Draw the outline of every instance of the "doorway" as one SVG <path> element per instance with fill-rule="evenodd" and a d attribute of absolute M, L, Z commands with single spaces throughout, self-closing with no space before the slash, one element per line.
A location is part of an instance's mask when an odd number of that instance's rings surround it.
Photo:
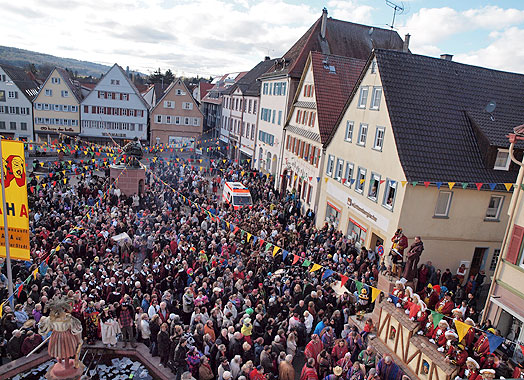
<path fill-rule="evenodd" d="M 482 269 L 483 269 L 483 265 L 485 262 L 485 257 L 487 256 L 488 248 L 484 247 L 476 247 L 474 251 L 474 254 L 471 262 L 469 276 L 476 276 L 478 272 Z"/>
<path fill-rule="evenodd" d="M 371 236 L 370 245 L 370 249 L 376 252 L 377 252 L 377 247 L 381 245 L 383 245 L 384 241 L 382 238 L 374 233 L 372 233 Z"/>
<path fill-rule="evenodd" d="M 281 182 L 281 186 L 280 190 L 281 194 L 285 194 L 287 187 L 287 180 L 288 172 L 286 168 L 283 173 Z"/>

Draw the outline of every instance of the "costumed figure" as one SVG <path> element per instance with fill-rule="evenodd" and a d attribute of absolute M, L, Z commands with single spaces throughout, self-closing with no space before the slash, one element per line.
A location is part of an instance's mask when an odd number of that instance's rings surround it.
<path fill-rule="evenodd" d="M 441 289 L 439 285 L 437 285 L 431 286 L 431 283 L 427 286 L 432 288 L 428 296 L 424 301 L 429 309 L 435 309 L 436 304 L 439 302 L 440 298 Z"/>
<path fill-rule="evenodd" d="M 94 304 L 91 300 L 84 312 L 84 318 L 86 325 L 86 331 L 87 343 L 92 346 L 98 338 L 99 328 L 99 312 L 95 309 Z"/>
<path fill-rule="evenodd" d="M 436 344 L 440 341 L 442 342 L 442 346 L 445 342 L 445 332 L 448 330 L 449 326 L 448 322 L 446 320 L 442 319 L 438 324 L 437 328 L 434 330 L 430 340 L 429 341 L 434 344 Z"/>
<path fill-rule="evenodd" d="M 67 297 L 55 297 L 50 300 L 46 306 L 46 310 L 50 310 L 49 317 L 43 316 L 39 322 L 39 332 L 41 336 L 51 332 L 48 347 L 48 354 L 59 362 L 52 366 L 48 373 L 49 378 L 60 378 L 65 376 L 72 375 L 78 372 L 82 373 L 84 365 L 79 361 L 79 355 L 82 344 L 82 326 L 80 321 L 71 315 L 73 300 Z"/>
<path fill-rule="evenodd" d="M 443 341 L 442 336 L 437 343 L 439 347 L 437 350 L 440 352 L 447 352 L 454 342 L 456 342 L 458 338 L 458 336 L 456 332 L 452 330 L 447 330 L 444 334 L 444 339 Z"/>
<path fill-rule="evenodd" d="M 409 309 L 406 310 L 406 314 L 409 316 L 410 320 L 415 321 L 415 320 L 421 309 L 421 302 L 420 298 L 418 294 L 413 294 L 413 299 L 410 306 L 409 305 Z"/>
<path fill-rule="evenodd" d="M 468 380 L 479 380 L 481 379 L 480 372 L 479 373 L 480 366 L 478 362 L 474 359 L 472 357 L 468 357 L 466 361 L 466 366 L 467 368 L 464 373 Z"/>
<path fill-rule="evenodd" d="M 454 321 L 457 320 L 461 322 L 463 322 L 463 314 L 461 310 L 457 308 L 456 308 L 452 310 L 452 316 Z"/>
<path fill-rule="evenodd" d="M 392 248 L 390 253 L 392 264 L 392 271 L 394 275 L 398 275 L 401 269 L 404 255 L 404 251 L 408 246 L 408 241 L 407 237 L 403 233 L 402 228 L 399 228 L 395 233 L 395 234 L 391 240 L 393 244 L 392 243 Z"/>
<path fill-rule="evenodd" d="M 486 333 L 482 332 L 480 337 L 477 340 L 473 346 L 473 357 L 477 360 L 489 354 L 489 343 L 488 338 Z M 491 332 L 490 330 L 496 331 L 493 329 L 488 329 L 489 332 Z"/>
<path fill-rule="evenodd" d="M 463 338 L 462 342 L 465 346 L 468 351 L 473 347 L 473 345 L 475 338 L 475 329 L 471 327 Z M 475 322 L 470 318 L 465 318 L 467 319 L 463 322 L 473 327 L 475 327 Z"/>
<path fill-rule="evenodd" d="M 420 237 L 416 235 L 415 241 L 411 246 L 407 254 L 407 261 L 404 268 L 403 277 L 409 281 L 411 281 L 416 277 L 418 264 L 421 255 L 424 249 L 423 243 Z"/>
<path fill-rule="evenodd" d="M 444 315 L 449 316 L 450 316 L 452 311 L 455 307 L 455 305 L 451 298 L 453 294 L 451 293 L 453 292 L 447 292 L 442 300 L 437 303 L 436 306 L 436 311 Z"/>
<path fill-rule="evenodd" d="M 358 318 L 362 319 L 364 315 L 367 310 L 369 303 L 369 297 L 368 292 L 366 288 L 362 288 L 360 293 L 358 297 L 357 306 L 357 318 Z"/>
<path fill-rule="evenodd" d="M 454 342 L 449 348 L 446 354 L 446 361 L 459 367 L 459 371 L 458 375 L 462 378 L 466 369 L 466 362 L 468 355 L 467 351 L 465 349 L 464 345 Z"/>
<path fill-rule="evenodd" d="M 395 286 L 391 294 L 395 297 L 397 298 L 396 307 L 400 307 L 401 302 L 404 297 L 405 293 L 405 284 L 406 280 L 404 279 L 400 279 L 395 282 Z M 393 301 L 392 297 L 388 298 L 388 302 L 393 302 Z"/>
<path fill-rule="evenodd" d="M 483 380 L 493 380 L 495 377 L 496 371 L 493 369 L 483 369 L 481 370 L 480 371 L 480 375 L 482 379 Z"/>
<path fill-rule="evenodd" d="M 401 303 L 402 308 L 407 309 L 412 301 L 413 291 L 411 287 L 407 285 L 404 296 L 402 300 L 402 305 Z"/>
<path fill-rule="evenodd" d="M 431 311 L 427 309 L 426 308 L 423 312 L 421 307 L 421 309 L 420 315 L 417 319 L 418 324 L 419 322 L 419 329 L 417 332 L 418 335 L 425 335 L 426 332 L 429 327 L 428 322 L 432 325 L 432 321 L 429 321 L 429 316 L 431 315 Z"/>

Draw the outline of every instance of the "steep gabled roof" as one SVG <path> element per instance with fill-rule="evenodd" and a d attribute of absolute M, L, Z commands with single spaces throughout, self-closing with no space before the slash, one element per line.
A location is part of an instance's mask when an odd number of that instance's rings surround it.
<path fill-rule="evenodd" d="M 81 102 L 83 98 L 80 87 L 75 84 L 68 71 L 62 68 L 56 67 L 55 68 L 57 71 L 62 77 L 64 81 L 79 103 Z M 51 72 L 49 75 L 53 74 Z"/>
<path fill-rule="evenodd" d="M 361 71 L 366 64 L 366 60 L 330 55 L 322 54 L 318 52 L 311 52 L 310 57 L 314 80 L 315 96 L 318 120 L 318 125 L 322 144 L 326 141 L 334 128 L 338 118 L 352 91 L 360 76 Z"/>
<path fill-rule="evenodd" d="M 278 67 L 282 62 L 277 63 L 272 71 L 268 72 L 266 76 L 278 73 L 289 73 L 290 76 L 298 78 L 301 75 L 310 51 L 316 51 L 325 54 L 330 54 L 366 60 L 369 56 L 373 49 L 380 48 L 398 50 L 402 50 L 403 46 L 403 42 L 397 32 L 389 29 L 385 29 L 334 19 L 330 17 L 326 18 L 326 34 L 324 40 L 321 36 L 322 17 L 320 17 L 298 41 L 283 55 L 282 60 L 286 62 L 286 68 Z"/>
<path fill-rule="evenodd" d="M 268 71 L 273 65 L 273 61 L 268 59 L 260 62 L 253 68 L 239 79 L 229 90 L 229 94 L 232 94 L 236 88 L 240 88 L 244 96 L 260 96 L 261 81 L 257 80 L 260 76 Z"/>
<path fill-rule="evenodd" d="M 149 109 L 149 106 L 142 96 L 140 91 L 137 88 L 123 69 L 124 68 L 120 67 L 116 62 L 111 69 L 108 71 L 110 71 L 116 66 L 120 71 L 131 87 L 142 103 L 146 109 Z M 102 81 L 103 77 L 101 80 Z"/>
<path fill-rule="evenodd" d="M 198 102 L 193 98 L 192 94 L 189 90 L 188 88 L 183 81 L 179 78 L 173 81 L 165 90 L 161 98 L 158 99 L 157 102 L 151 110 L 151 114 L 158 107 L 170 91 L 172 91 L 175 86 L 180 83 L 184 88 L 186 92 L 189 96 L 194 104 L 195 108 L 203 115 L 202 112 L 198 106 Z"/>
<path fill-rule="evenodd" d="M 448 60 L 387 50 L 377 50 L 375 54 L 397 149 L 406 177 L 410 181 L 443 181 L 497 183 L 514 183 L 517 171 L 492 170 L 484 162 L 477 135 L 482 136 L 492 147 L 505 147 L 509 145 L 505 136 L 524 120 L 524 75 L 505 72 L 458 63 Z M 492 101 L 496 102 L 496 109 L 490 114 L 486 112 L 486 105 Z"/>
<path fill-rule="evenodd" d="M 39 85 L 32 75 L 31 76 L 25 71 L 21 68 L 4 64 L 0 64 L 0 65 L 9 77 L 16 85 L 28 100 L 32 101 L 38 93 Z"/>
<path fill-rule="evenodd" d="M 200 90 L 200 99 L 203 99 L 211 89 L 213 86 L 213 84 L 205 81 L 201 81 L 199 82 Z"/>

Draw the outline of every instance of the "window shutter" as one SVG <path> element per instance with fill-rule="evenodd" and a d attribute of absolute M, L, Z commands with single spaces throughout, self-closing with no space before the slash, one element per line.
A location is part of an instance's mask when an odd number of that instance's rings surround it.
<path fill-rule="evenodd" d="M 513 229 L 511 238 L 506 256 L 506 258 L 509 262 L 513 264 L 517 264 L 518 257 L 520 252 L 520 249 L 524 235 L 524 228 L 516 224 L 515 224 Z"/>

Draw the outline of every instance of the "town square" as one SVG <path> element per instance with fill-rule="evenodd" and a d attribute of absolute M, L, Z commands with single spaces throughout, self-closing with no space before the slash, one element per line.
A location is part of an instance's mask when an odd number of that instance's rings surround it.
<path fill-rule="evenodd" d="M 74 14 L 83 14 L 73 37 L 86 38 L 84 48 L 60 50 L 58 37 L 64 35 L 64 47 L 71 37 L 62 25 L 50 25 L 35 45 L 34 50 L 14 31 L 0 48 L 0 200 L 0 379 L 348 380 L 476 380 L 524 378 L 524 248 L 524 67 L 499 51 L 501 45 L 517 50 L 524 18 L 519 2 L 455 4 L 450 2 L 336 1 L 303 3 L 292 1 L 201 2 L 99 3 L 99 14 L 74 1 L 66 9 L 60 0 L 40 4 L 29 0 L 5 7 L 14 20 L 37 19 L 39 12 L 63 21 Z M 222 34 L 241 29 L 242 21 L 261 19 L 244 30 L 245 36 L 224 45 L 209 16 L 229 13 Z M 158 14 L 157 26 L 139 27 L 132 18 L 149 16 Z M 122 23 L 105 23 L 120 8 Z M 159 52 L 147 57 L 138 50 L 145 45 Z M 109 41 L 121 41 L 120 49 L 108 50 Z M 88 16 L 101 30 L 85 28 Z M 171 25 L 168 18 L 178 12 L 181 22 Z M 263 16 L 275 10 L 275 20 Z"/>

